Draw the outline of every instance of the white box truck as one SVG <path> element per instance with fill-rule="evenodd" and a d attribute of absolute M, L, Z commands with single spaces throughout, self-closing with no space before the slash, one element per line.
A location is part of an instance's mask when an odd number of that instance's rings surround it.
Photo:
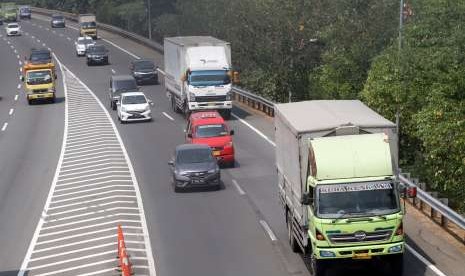
<path fill-rule="evenodd" d="M 396 125 L 375 112 L 357 100 L 320 100 L 275 105 L 275 136 L 279 194 L 288 228 L 289 242 L 294 252 L 302 251 L 310 255 L 312 275 L 323 276 L 331 263 L 345 259 L 383 259 L 390 263 L 392 275 L 402 275 L 404 244 L 404 234 L 402 220 L 404 212 L 399 199 L 401 196 L 414 195 L 416 191 L 409 191 L 397 181 L 397 136 Z"/>
<path fill-rule="evenodd" d="M 231 94 L 232 82 L 231 59 L 231 51 L 229 43 L 209 36 L 187 36 L 185 37 L 172 37 L 164 39 L 165 87 L 173 109 L 176 112 L 182 112 L 186 114 L 198 110 L 218 110 L 225 118 L 229 118 L 232 107 Z"/>

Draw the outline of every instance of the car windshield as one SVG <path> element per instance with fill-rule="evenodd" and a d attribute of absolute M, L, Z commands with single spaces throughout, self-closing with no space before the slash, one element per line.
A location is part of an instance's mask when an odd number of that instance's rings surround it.
<path fill-rule="evenodd" d="M 52 83 L 52 79 L 50 71 L 35 71 L 33 72 L 29 72 L 27 75 L 27 84 L 31 85 L 46 84 Z"/>
<path fill-rule="evenodd" d="M 122 104 L 126 105 L 131 104 L 142 104 L 147 103 L 146 98 L 142 95 L 134 95 L 130 96 L 125 96 L 122 101 Z"/>
<path fill-rule="evenodd" d="M 208 125 L 201 125 L 197 126 L 195 134 L 196 137 L 201 138 L 213 137 L 224 136 L 228 135 L 228 133 L 225 125 L 221 124 L 212 124 Z"/>
<path fill-rule="evenodd" d="M 137 91 L 138 89 L 136 81 L 132 79 L 128 79 L 130 80 L 123 80 L 115 82 L 115 86 L 114 84 L 115 89 L 115 93 L 120 93 L 126 91 Z"/>
<path fill-rule="evenodd" d="M 30 59 L 31 62 L 46 61 L 47 61 L 51 60 L 51 56 L 49 52 L 35 52 L 31 54 Z"/>
<path fill-rule="evenodd" d="M 212 86 L 225 85 L 230 83 L 231 81 L 227 71 L 225 70 L 203 70 L 201 71 L 192 71 L 189 76 L 189 84 L 193 86 Z"/>
<path fill-rule="evenodd" d="M 28 8 L 21 8 L 21 13 L 30 13 L 30 9 Z"/>
<path fill-rule="evenodd" d="M 399 211 L 399 206 L 397 192 L 392 182 L 385 181 L 379 182 L 365 182 L 345 184 L 336 184 L 322 185 L 317 187 L 317 205 L 319 217 L 324 218 L 357 217 L 371 215 L 384 215 Z"/>
<path fill-rule="evenodd" d="M 17 24 L 10 24 L 9 23 L 8 28 L 17 28 L 20 26 Z"/>
<path fill-rule="evenodd" d="M 145 69 L 153 69 L 155 67 L 153 62 L 149 61 L 138 61 L 140 62 L 136 62 L 134 63 L 134 67 L 136 70 Z"/>
<path fill-rule="evenodd" d="M 208 148 L 197 148 L 195 149 L 183 149 L 178 151 L 177 154 L 176 161 L 178 164 L 182 164 L 201 163 L 212 162 L 214 158 L 213 157 L 210 149 Z"/>
<path fill-rule="evenodd" d="M 94 28 L 96 27 L 96 23 L 94 22 L 84 22 L 82 23 L 81 24 L 82 28 L 86 29 L 87 28 Z"/>
<path fill-rule="evenodd" d="M 80 45 L 86 45 L 93 44 L 94 42 L 92 38 L 84 38 L 86 39 L 81 39 L 76 42 Z"/>
<path fill-rule="evenodd" d="M 53 16 L 52 19 L 55 20 L 64 20 L 64 18 L 65 17 L 61 16 L 57 15 L 59 16 Z"/>
<path fill-rule="evenodd" d="M 89 48 L 89 50 L 91 53 L 102 54 L 106 52 L 106 50 L 104 46 L 102 45 L 100 46 L 96 46 Z"/>

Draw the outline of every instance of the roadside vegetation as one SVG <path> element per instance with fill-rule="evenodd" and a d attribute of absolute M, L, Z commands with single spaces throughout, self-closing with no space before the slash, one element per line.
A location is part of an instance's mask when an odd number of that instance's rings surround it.
<path fill-rule="evenodd" d="M 389 119 L 395 122 L 395 113 L 400 113 L 401 131 L 401 167 L 417 176 L 431 188 L 451 199 L 455 208 L 465 213 L 465 2 L 461 0 L 408 0 L 412 13 L 405 20 L 401 51 L 398 45 L 399 13 L 399 1 L 385 0 L 356 0 L 352 1 L 322 0 L 238 0 L 234 1 L 218 0 L 151 0 L 152 34 L 154 39 L 161 42 L 164 36 L 183 35 L 212 35 L 231 42 L 235 67 L 240 69 L 242 85 L 274 101 L 282 102 L 312 99 L 360 99 Z M 31 0 L 29 4 L 76 13 L 92 12 L 96 14 L 99 21 L 118 26 L 143 35 L 148 35 L 146 0 L 125 1 L 119 0 Z"/>

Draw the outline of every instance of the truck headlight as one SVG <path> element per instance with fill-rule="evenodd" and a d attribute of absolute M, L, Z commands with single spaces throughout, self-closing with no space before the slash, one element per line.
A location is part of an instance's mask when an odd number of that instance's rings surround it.
<path fill-rule="evenodd" d="M 336 257 L 335 253 L 330 251 L 322 250 L 320 252 L 320 256 L 325 258 L 332 257 Z"/>
<path fill-rule="evenodd" d="M 391 253 L 397 253 L 402 251 L 402 245 L 395 245 L 397 246 L 393 246 L 388 249 L 388 252 Z"/>
<path fill-rule="evenodd" d="M 189 95 L 189 100 L 193 102 L 195 101 L 195 97 L 196 98 L 194 93 L 190 92 Z"/>

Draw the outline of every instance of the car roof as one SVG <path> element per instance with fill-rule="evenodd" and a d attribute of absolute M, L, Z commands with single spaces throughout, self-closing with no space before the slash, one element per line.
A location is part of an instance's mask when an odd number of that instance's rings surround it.
<path fill-rule="evenodd" d="M 147 59 L 135 59 L 137 60 L 133 60 L 132 63 L 134 64 L 144 62 L 150 62 L 154 64 L 155 64 L 153 60 Z"/>
<path fill-rule="evenodd" d="M 145 94 L 143 92 L 137 91 L 133 91 L 135 92 L 127 92 L 121 93 L 121 97 L 130 96 L 139 96 L 141 95 L 145 97 Z"/>
<path fill-rule="evenodd" d="M 190 120 L 193 125 L 210 124 L 224 124 L 224 120 L 221 116 L 217 111 L 203 111 L 199 112 L 191 113 Z"/>
<path fill-rule="evenodd" d="M 176 152 L 184 150 L 195 149 L 211 149 L 208 145 L 204 144 L 181 144 L 176 147 Z"/>
<path fill-rule="evenodd" d="M 48 49 L 42 48 L 36 49 L 38 48 L 32 48 L 31 50 L 31 54 L 43 53 L 47 53 L 50 54 L 50 51 Z"/>
<path fill-rule="evenodd" d="M 85 36 L 81 37 L 79 37 L 77 38 L 78 42 L 80 40 L 84 40 L 93 39 L 89 36 Z"/>
<path fill-rule="evenodd" d="M 135 81 L 135 78 L 133 76 L 129 75 L 112 75 L 111 77 L 112 81 L 122 81 L 131 80 Z"/>
<path fill-rule="evenodd" d="M 8 23 L 7 26 L 14 25 L 20 26 L 19 25 L 18 23 L 17 23 Z"/>

